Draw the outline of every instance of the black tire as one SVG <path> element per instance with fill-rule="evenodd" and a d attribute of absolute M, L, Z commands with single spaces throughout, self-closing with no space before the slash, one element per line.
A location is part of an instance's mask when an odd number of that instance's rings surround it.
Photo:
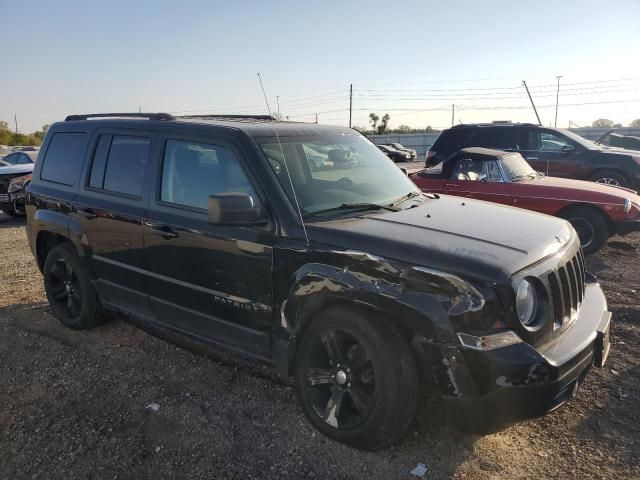
<path fill-rule="evenodd" d="M 328 437 L 357 448 L 371 450 L 386 447 L 398 441 L 406 431 L 415 416 L 419 400 L 419 382 L 417 368 L 408 342 L 394 326 L 372 315 L 365 316 L 353 310 L 340 307 L 332 307 L 316 316 L 303 335 L 297 351 L 295 363 L 295 383 L 297 395 L 306 416 L 315 427 Z"/>
<path fill-rule="evenodd" d="M 604 215 L 592 208 L 582 207 L 575 207 L 562 212 L 560 216 L 570 222 L 580 237 L 580 241 L 584 252 L 587 255 L 593 254 L 602 248 L 606 243 L 610 235 L 610 230 L 609 225 Z"/>
<path fill-rule="evenodd" d="M 594 182 L 614 186 L 619 186 L 628 188 L 630 184 L 629 180 L 625 175 L 615 171 L 609 170 L 604 170 L 596 173 L 591 176 L 590 180 Z"/>
<path fill-rule="evenodd" d="M 51 249 L 46 258 L 43 271 L 45 292 L 53 313 L 65 327 L 73 329 L 88 329 L 103 323 L 105 316 L 95 290 L 85 269 L 72 246 L 68 244 L 60 244 Z"/>

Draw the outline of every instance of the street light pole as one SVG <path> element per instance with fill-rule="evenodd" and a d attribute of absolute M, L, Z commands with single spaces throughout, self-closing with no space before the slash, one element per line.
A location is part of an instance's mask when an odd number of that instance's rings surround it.
<path fill-rule="evenodd" d="M 279 120 L 280 117 L 279 100 L 279 96 L 276 96 L 277 110 L 277 116 Z"/>
<path fill-rule="evenodd" d="M 557 76 L 557 91 L 556 100 L 555 117 L 554 128 L 557 128 L 558 104 L 559 98 L 559 94 L 560 78 L 562 78 L 562 76 Z"/>

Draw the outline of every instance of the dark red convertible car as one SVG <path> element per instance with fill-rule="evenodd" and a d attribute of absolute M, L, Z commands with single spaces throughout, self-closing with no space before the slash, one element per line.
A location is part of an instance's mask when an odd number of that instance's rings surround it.
<path fill-rule="evenodd" d="M 612 234 L 624 234 L 640 229 L 640 198 L 634 190 L 578 180 L 548 177 L 534 170 L 519 153 L 479 148 L 464 148 L 442 163 L 409 175 L 422 191 L 448 194 L 500 203 L 565 218 L 572 224 L 579 235 L 585 254 L 593 253 L 600 249 Z"/>

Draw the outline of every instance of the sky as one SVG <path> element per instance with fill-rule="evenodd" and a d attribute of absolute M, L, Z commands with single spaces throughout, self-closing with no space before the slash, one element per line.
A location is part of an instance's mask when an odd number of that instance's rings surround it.
<path fill-rule="evenodd" d="M 261 74 L 271 108 L 292 120 L 321 122 L 347 126 L 349 119 L 349 85 L 353 85 L 353 126 L 366 126 L 370 112 L 391 115 L 390 126 L 408 125 L 417 128 L 450 126 L 455 105 L 454 123 L 499 120 L 536 121 L 521 80 L 526 80 L 545 126 L 555 123 L 556 76 L 561 75 L 557 126 L 586 125 L 603 116 L 626 125 L 640 114 L 640 0 L 563 0 L 526 2 L 497 0 L 417 1 L 251 1 L 77 0 L 0 0 L 0 119 L 13 127 L 16 114 L 19 131 L 26 133 L 75 113 L 126 111 L 158 111 L 174 113 L 267 113 L 267 109 L 256 74 Z"/>

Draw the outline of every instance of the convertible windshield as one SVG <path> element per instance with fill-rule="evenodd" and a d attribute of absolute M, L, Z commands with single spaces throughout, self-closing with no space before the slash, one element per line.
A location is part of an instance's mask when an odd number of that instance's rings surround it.
<path fill-rule="evenodd" d="M 535 178 L 538 174 L 524 159 L 518 152 L 517 154 L 510 155 L 502 158 L 502 165 L 504 171 L 511 181 L 517 181 L 526 178 Z"/>
<path fill-rule="evenodd" d="M 293 200 L 290 184 L 284 164 L 285 159 L 303 215 L 317 217 L 326 214 L 335 213 L 360 212 L 367 209 L 378 210 L 417 195 L 408 195 L 414 193 L 419 196 L 420 192 L 410 179 L 383 153 L 373 144 L 361 135 L 342 134 L 309 137 L 305 136 L 280 137 L 281 149 L 275 136 L 268 138 L 256 138 L 283 188 Z"/>

